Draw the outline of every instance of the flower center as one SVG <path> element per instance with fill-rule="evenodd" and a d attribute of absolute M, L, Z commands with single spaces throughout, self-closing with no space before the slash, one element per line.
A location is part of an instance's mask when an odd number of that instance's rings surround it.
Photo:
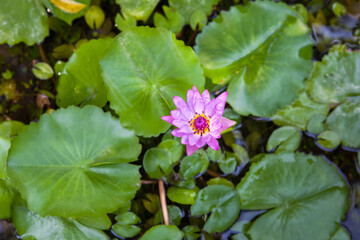
<path fill-rule="evenodd" d="M 201 115 L 200 115 L 196 113 L 196 116 L 190 121 L 189 122 L 191 128 L 193 129 L 195 135 L 196 134 L 200 134 L 201 136 L 209 131 L 209 123 L 210 125 L 209 117 L 205 116 L 203 112 Z"/>

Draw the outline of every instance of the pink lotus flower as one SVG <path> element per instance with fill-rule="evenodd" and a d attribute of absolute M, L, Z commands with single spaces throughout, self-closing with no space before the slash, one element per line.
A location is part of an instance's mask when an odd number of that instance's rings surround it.
<path fill-rule="evenodd" d="M 187 103 L 180 97 L 174 96 L 173 100 L 175 105 L 178 109 L 176 110 L 172 110 L 170 116 L 164 116 L 161 118 L 179 128 L 172 131 L 172 136 L 181 137 L 181 143 L 186 145 L 187 155 L 189 156 L 193 154 L 197 149 L 201 148 L 207 144 L 216 151 L 219 149 L 219 144 L 217 139 L 221 137 L 220 133 L 235 124 L 236 122 L 223 117 L 224 109 L 227 97 L 227 92 L 222 93 L 220 96 L 211 100 L 208 90 L 205 90 L 201 96 L 198 90 L 195 86 L 187 92 Z"/>

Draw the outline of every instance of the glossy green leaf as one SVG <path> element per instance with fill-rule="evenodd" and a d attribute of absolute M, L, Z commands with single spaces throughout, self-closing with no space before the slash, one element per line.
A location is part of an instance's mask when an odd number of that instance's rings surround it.
<path fill-rule="evenodd" d="M 185 24 L 189 24 L 191 23 L 191 19 L 193 16 L 193 21 L 197 18 L 195 15 L 200 15 L 199 13 L 200 11 L 202 16 L 203 15 L 206 17 L 210 14 L 212 9 L 212 5 L 214 4 L 213 0 L 169 0 L 169 4 L 171 8 L 175 9 L 177 11 L 182 15 L 185 21 Z M 205 26 L 207 22 L 206 18 L 206 22 L 204 24 Z M 194 13 L 195 13 L 194 18 L 193 15 Z M 193 30 L 195 29 L 194 27 Z"/>
<path fill-rule="evenodd" d="M 72 55 L 75 50 L 73 45 L 71 44 L 63 44 L 54 48 L 52 52 L 52 56 L 56 59 L 68 59 Z"/>
<path fill-rule="evenodd" d="M 160 195 L 156 194 L 147 193 L 146 195 L 145 193 L 146 199 L 143 199 L 142 201 L 145 208 L 145 209 L 151 213 L 155 214 L 158 210 L 160 207 L 160 201 L 159 196 Z"/>
<path fill-rule="evenodd" d="M 197 44 L 195 48 L 201 63 L 205 70 L 205 75 L 210 78 L 216 83 L 225 83 L 230 81 L 228 88 L 228 101 L 235 111 L 242 115 L 272 116 L 278 109 L 283 108 L 295 100 L 299 92 L 303 87 L 303 82 L 311 69 L 312 63 L 309 59 L 311 55 L 311 42 L 309 29 L 296 12 L 284 4 L 270 1 L 258 1 L 249 3 L 246 7 L 240 6 L 234 6 L 228 11 L 224 11 L 211 23 L 206 26 L 196 39 Z"/>
<path fill-rule="evenodd" d="M 179 96 L 185 98 L 187 90 L 196 85 L 201 92 L 204 85 L 203 72 L 196 56 L 190 47 L 184 46 L 184 42 L 176 40 L 175 35 L 164 29 L 155 29 L 147 27 L 136 27 L 124 31 L 115 39 L 106 52 L 100 63 L 102 67 L 104 80 L 108 91 L 108 98 L 110 102 L 110 106 L 120 115 L 120 120 L 123 125 L 134 129 L 137 134 L 145 136 L 156 136 L 169 128 L 170 124 L 162 120 L 160 116 L 169 115 L 171 110 L 175 109 L 173 102 L 173 96 Z"/>
<path fill-rule="evenodd" d="M 91 0 L 75 0 L 75 2 L 85 4 L 86 6 L 79 11 L 74 13 L 64 11 L 58 7 L 49 0 L 41 0 L 46 7 L 58 18 L 62 20 L 68 24 L 68 25 L 72 25 L 73 20 L 74 20 L 83 16 L 88 8 L 91 2 Z"/>
<path fill-rule="evenodd" d="M 13 201 L 15 197 L 15 190 L 9 185 L 9 181 L 7 179 L 0 177 L 0 207 L 1 205 L 0 212 L 0 219 L 7 219 L 12 217 L 11 212 L 12 214 L 12 207 Z"/>
<path fill-rule="evenodd" d="M 9 138 L 11 138 L 15 136 L 22 130 L 25 125 L 21 122 L 17 121 L 7 121 L 0 123 L 0 137 Z"/>
<path fill-rule="evenodd" d="M 292 152 L 296 150 L 299 147 L 301 138 L 301 134 L 300 130 L 294 127 L 288 126 L 284 126 L 275 130 L 271 135 L 267 143 L 266 147 L 267 151 L 270 151 L 276 148 L 276 153 L 283 152 Z"/>
<path fill-rule="evenodd" d="M 250 159 L 247 151 L 243 146 L 235 144 L 231 144 L 231 148 L 233 149 L 234 153 L 233 153 L 236 158 L 237 158 L 239 166 L 241 164 L 246 164 Z"/>
<path fill-rule="evenodd" d="M 156 147 L 162 149 L 163 149 L 167 151 L 171 154 L 171 162 L 174 163 L 178 162 L 183 155 L 184 153 L 184 149 L 182 144 L 178 141 L 170 139 L 163 141 Z"/>
<path fill-rule="evenodd" d="M 75 220 L 82 224 L 91 228 L 93 228 L 103 230 L 109 229 L 111 225 L 111 221 L 107 214 L 101 214 L 93 216 L 88 216 L 77 218 Z"/>
<path fill-rule="evenodd" d="M 209 147 L 206 151 L 207 153 L 207 157 L 208 155 L 209 160 L 216 162 L 217 162 L 223 159 L 224 157 L 224 153 L 223 155 L 222 151 L 220 147 L 218 151 L 216 151 Z"/>
<path fill-rule="evenodd" d="M 105 18 L 105 14 L 103 10 L 98 6 L 94 5 L 91 5 L 86 11 L 84 15 L 85 20 L 88 26 L 93 29 L 99 29 L 102 25 L 104 22 Z"/>
<path fill-rule="evenodd" d="M 190 205 L 195 203 L 195 199 L 199 190 L 198 187 L 196 187 L 192 189 L 181 188 L 179 187 L 173 186 L 167 189 L 167 195 L 170 200 L 177 203 L 186 205 Z"/>
<path fill-rule="evenodd" d="M 181 229 L 184 233 L 184 239 L 187 240 L 196 240 L 200 238 L 200 233 L 198 233 L 202 230 L 199 227 L 191 225 L 188 225 Z"/>
<path fill-rule="evenodd" d="M 221 232 L 227 229 L 238 217 L 240 210 L 240 198 L 237 192 L 233 188 L 223 185 L 211 185 L 200 190 L 197 196 L 195 204 L 191 206 L 191 215 L 194 216 L 198 215 L 205 214 L 212 212 L 210 216 L 206 222 L 204 226 L 204 230 L 210 233 Z"/>
<path fill-rule="evenodd" d="M 190 156 L 187 156 L 182 159 L 180 166 L 180 174 L 182 178 L 188 179 L 192 178 L 201 173 L 206 171 L 207 168 L 209 164 L 209 160 L 204 150 L 199 150 L 201 151 L 197 151 Z"/>
<path fill-rule="evenodd" d="M 107 47 L 113 40 L 109 38 L 104 39 L 93 40 L 81 45 L 71 57 L 65 66 L 59 79 L 59 83 L 57 87 L 57 105 L 61 107 L 66 107 L 71 105 L 88 104 L 96 105 L 100 107 L 103 107 L 107 101 L 106 92 L 101 74 L 101 70 L 99 61 Z"/>
<path fill-rule="evenodd" d="M 174 205 L 169 205 L 168 207 L 168 211 L 170 223 L 174 225 L 179 226 L 181 222 L 181 220 L 183 216 L 182 212 L 180 208 Z M 156 214 L 154 218 L 154 223 L 152 224 L 156 225 L 164 222 L 163 220 L 162 209 L 160 209 Z"/>
<path fill-rule="evenodd" d="M 155 226 L 150 229 L 142 236 L 141 240 L 155 240 L 153 239 L 160 240 L 181 240 L 183 236 L 183 232 L 179 230 L 176 226 L 172 225 L 157 225 L 159 226 Z"/>
<path fill-rule="evenodd" d="M 329 116 L 326 122 L 326 129 L 336 132 L 341 138 L 341 141 L 344 146 L 354 148 L 360 147 L 360 140 L 359 136 L 360 130 L 360 99 L 354 99 L 353 101 L 344 103 L 338 106 Z"/>
<path fill-rule="evenodd" d="M 165 16 L 161 15 L 161 14 L 156 12 L 154 15 L 154 26 L 159 27 L 167 29 L 176 34 L 180 32 L 184 24 L 184 20 L 181 14 L 176 10 L 168 7 L 169 6 L 163 5 L 163 9 Z"/>
<path fill-rule="evenodd" d="M 227 157 L 219 161 L 219 167 L 223 173 L 228 174 L 229 174 L 235 171 L 237 164 L 237 159 L 233 156 L 229 157 Z"/>
<path fill-rule="evenodd" d="M 131 0 L 116 0 L 116 3 L 120 5 L 121 9 L 121 11 L 126 13 L 134 17 L 138 20 L 143 20 L 141 21 L 146 22 L 148 18 L 151 14 L 155 8 L 159 1 L 160 0 L 139 0 L 135 1 Z"/>
<path fill-rule="evenodd" d="M 334 2 L 332 5 L 332 10 L 336 16 L 340 17 L 346 14 L 346 8 L 342 4 L 338 2 Z"/>
<path fill-rule="evenodd" d="M 360 96 L 360 67 L 359 69 L 360 56 L 360 52 L 350 52 L 335 50 L 333 50 L 319 62 L 315 63 L 313 70 L 306 86 L 308 94 L 316 101 L 321 102 L 335 104 L 342 102 L 345 100 L 355 96 Z"/>
<path fill-rule="evenodd" d="M 327 149 L 333 149 L 339 146 L 341 140 L 339 136 L 336 132 L 330 131 L 324 131 L 317 136 L 317 143 L 323 147 Z"/>
<path fill-rule="evenodd" d="M 130 238 L 136 236 L 141 230 L 141 228 L 137 226 L 132 225 L 132 224 L 136 224 L 140 222 L 141 220 L 137 215 L 131 212 L 126 212 L 122 214 L 117 216 L 116 217 L 117 222 L 112 226 L 113 231 L 118 235 L 125 238 Z"/>
<path fill-rule="evenodd" d="M 125 13 L 122 13 L 122 16 L 121 14 L 117 14 L 115 20 L 115 21 L 117 28 L 121 31 L 123 31 L 129 28 L 134 27 L 137 25 L 137 21 L 136 21 L 135 17 L 132 16 Z"/>
<path fill-rule="evenodd" d="M 171 173 L 173 164 L 172 161 L 171 154 L 170 152 L 160 148 L 152 148 L 148 150 L 147 150 L 144 156 L 143 162 L 143 166 L 147 174 L 152 178 L 161 178 L 167 174 Z"/>
<path fill-rule="evenodd" d="M 49 30 L 47 20 L 47 14 L 45 10 L 41 4 L 39 0 L 12 0 L 10 1 L 2 1 L 0 11 L 0 44 L 6 43 L 10 45 L 14 45 L 20 42 L 24 42 L 28 45 L 32 45 L 36 43 L 42 42 L 45 37 L 49 35 Z"/>
<path fill-rule="evenodd" d="M 35 65 L 32 69 L 33 74 L 39 79 L 44 80 L 46 80 L 52 77 L 54 73 L 54 72 L 50 65 L 44 62 L 39 62 L 35 64 Z"/>
<path fill-rule="evenodd" d="M 19 235 L 22 239 L 50 240 L 48 239 L 55 240 L 73 239 L 82 240 L 91 240 L 95 239 L 100 240 L 108 240 L 107 235 L 102 232 L 102 231 L 85 226 L 74 220 L 65 218 L 49 216 L 43 217 L 31 211 L 26 207 L 25 203 L 21 204 L 16 204 L 13 209 L 13 223 Z"/>
<path fill-rule="evenodd" d="M 276 124 L 281 126 L 286 125 L 291 125 L 299 128 L 305 130 L 306 127 L 311 118 L 317 115 L 321 114 L 326 116 L 329 111 L 329 106 L 326 104 L 317 103 L 313 101 L 308 97 L 306 93 L 302 92 L 298 97 L 293 103 L 289 105 L 282 109 L 279 109 L 271 118 L 274 122 Z"/>
<path fill-rule="evenodd" d="M 337 225 L 344 216 L 347 210 L 347 185 L 341 174 L 338 171 L 336 167 L 321 157 L 299 153 L 284 153 L 280 154 L 273 154 L 263 155 L 262 158 L 251 166 L 249 171 L 237 187 L 239 193 L 241 198 L 242 209 L 270 209 L 256 219 L 248 228 L 247 232 L 252 239 L 285 240 L 291 239 L 296 240 L 306 240 L 311 239 L 328 240 L 332 234 L 336 231 Z"/>
<path fill-rule="evenodd" d="M 112 117 L 110 113 L 104 113 L 100 108 L 93 106 L 88 106 L 81 108 L 71 107 L 55 111 L 50 114 L 44 114 L 37 123 L 32 123 L 23 130 L 17 137 L 13 139 L 8 158 L 8 174 L 27 202 L 30 209 L 42 215 L 81 217 L 114 211 L 134 197 L 136 192 L 140 187 L 140 176 L 137 166 L 126 163 L 136 160 L 141 148 L 134 133 L 122 127 L 118 120 Z"/>
<path fill-rule="evenodd" d="M 228 180 L 225 178 L 217 177 L 219 178 L 211 178 L 208 182 L 207 180 L 207 185 L 225 185 L 230 187 L 235 188 L 235 187 L 232 182 Z"/>
<path fill-rule="evenodd" d="M 351 240 L 351 238 L 349 234 L 343 227 L 339 226 L 337 231 L 334 234 L 329 240 Z"/>
<path fill-rule="evenodd" d="M 307 125 L 307 131 L 313 134 L 319 134 L 325 130 L 325 128 L 324 123 L 327 117 L 326 115 L 316 115 L 310 119 Z"/>
<path fill-rule="evenodd" d="M 189 22 L 192 29 L 196 29 L 197 26 L 200 31 L 207 23 L 207 16 L 205 12 L 200 9 L 199 9 L 195 11 L 194 11 L 191 16 L 190 18 L 190 22 Z"/>

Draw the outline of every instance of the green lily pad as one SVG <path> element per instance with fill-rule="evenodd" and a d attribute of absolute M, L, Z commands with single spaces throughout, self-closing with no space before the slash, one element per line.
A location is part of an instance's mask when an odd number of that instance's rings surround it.
<path fill-rule="evenodd" d="M 311 118 L 317 115 L 322 115 L 327 116 L 329 111 L 329 107 L 327 104 L 323 104 L 312 101 L 307 95 L 307 94 L 303 92 L 298 97 L 293 103 L 289 105 L 282 109 L 279 109 L 271 118 L 274 122 L 276 124 L 281 126 L 286 125 L 291 125 L 299 128 L 305 130 L 307 125 Z"/>
<path fill-rule="evenodd" d="M 360 99 L 354 99 L 353 101 L 344 103 L 338 106 L 328 117 L 326 124 L 326 129 L 336 132 L 341 138 L 342 144 L 347 147 L 354 148 L 360 147 L 360 140 L 359 136 L 360 130 Z"/>
<path fill-rule="evenodd" d="M 137 21 L 136 21 L 135 17 L 132 16 L 128 14 L 124 13 L 123 12 L 121 16 L 121 14 L 117 14 L 115 20 L 116 25 L 119 30 L 122 31 L 123 31 L 129 28 L 134 27 L 137 25 Z"/>
<path fill-rule="evenodd" d="M 198 187 L 194 187 L 193 189 L 179 188 L 181 187 L 171 186 L 173 187 L 168 188 L 167 193 L 168 198 L 172 201 L 180 204 L 189 205 L 194 204 L 195 202 L 196 197 L 199 190 Z"/>
<path fill-rule="evenodd" d="M 77 218 L 75 220 L 82 224 L 89 227 L 101 230 L 106 230 L 110 228 L 111 224 L 112 224 L 110 219 L 107 214 L 101 214 L 93 216 L 88 216 Z"/>
<path fill-rule="evenodd" d="M 33 74 L 39 79 L 44 80 L 46 80 L 52 77 L 54 73 L 54 72 L 50 65 L 44 62 L 39 62 L 35 64 L 35 65 L 32 69 Z"/>
<path fill-rule="evenodd" d="M 146 210 L 154 214 L 159 210 L 160 206 L 160 201 L 159 196 L 160 195 L 156 194 L 147 193 L 146 195 L 145 193 L 146 199 L 143 199 L 142 202 Z"/>
<path fill-rule="evenodd" d="M 123 12 L 124 12 L 129 15 L 134 17 L 138 20 L 143 20 L 141 21 L 146 22 L 148 18 L 151 14 L 155 8 L 159 1 L 160 0 L 139 0 L 135 1 L 131 0 L 116 0 L 116 3 L 120 5 L 122 13 Z"/>
<path fill-rule="evenodd" d="M 339 136 L 336 132 L 330 131 L 329 132 L 328 130 L 323 132 L 317 136 L 317 143 L 323 147 L 327 149 L 333 149 L 339 146 L 341 140 Z"/>
<path fill-rule="evenodd" d="M 10 45 L 14 45 L 20 42 L 24 42 L 28 45 L 32 45 L 36 43 L 42 42 L 45 37 L 49 35 L 49 29 L 47 19 L 47 14 L 45 10 L 41 4 L 39 0 L 12 0 L 10 1 L 2 1 L 0 11 L 0 44 L 6 43 Z"/>
<path fill-rule="evenodd" d="M 112 117 L 110 113 L 104 113 L 100 108 L 90 105 L 81 109 L 74 107 L 54 111 L 50 114 L 43 114 L 38 123 L 32 123 L 23 130 L 17 137 L 13 139 L 8 158 L 8 175 L 20 192 L 23 198 L 27 200 L 29 208 L 42 216 L 46 215 L 72 217 L 79 217 L 95 215 L 114 211 L 134 197 L 136 192 L 140 187 L 140 175 L 138 171 L 139 167 L 126 163 L 137 160 L 141 147 L 138 143 L 138 139 L 133 132 L 122 127 L 118 120 Z"/>
<path fill-rule="evenodd" d="M 349 234 L 343 227 L 339 226 L 337 231 L 334 234 L 329 240 L 351 240 L 351 238 Z"/>
<path fill-rule="evenodd" d="M 154 16 L 154 25 L 157 27 L 161 27 L 167 29 L 176 34 L 180 32 L 184 24 L 184 20 L 181 14 L 176 10 L 168 7 L 169 6 L 163 5 L 163 9 L 165 16 L 164 16 L 159 13 L 155 13 Z"/>
<path fill-rule="evenodd" d="M 326 103 L 335 104 L 343 102 L 345 100 L 355 96 L 360 96 L 360 72 L 359 68 L 360 60 L 360 52 L 350 52 L 334 50 L 324 57 L 321 62 L 315 63 L 313 70 L 306 86 L 308 94 L 316 101 Z"/>
<path fill-rule="evenodd" d="M 225 178 L 217 177 L 219 178 L 211 178 L 208 182 L 207 180 L 207 185 L 224 185 L 228 186 L 232 188 L 236 188 L 235 187 L 232 182 Z"/>
<path fill-rule="evenodd" d="M 348 208 L 347 204 L 348 190 L 346 182 L 336 168 L 336 167 L 321 157 L 299 153 L 284 153 L 280 154 L 272 154 L 262 155 L 262 158 L 251 166 L 249 171 L 237 187 L 239 193 L 241 198 L 242 209 L 270 209 L 257 218 L 249 227 L 247 231 L 251 239 L 286 240 L 292 239 L 297 240 L 306 240 L 311 239 L 328 240 L 337 229 L 339 223 L 344 216 Z"/>
<path fill-rule="evenodd" d="M 183 236 L 183 232 L 179 230 L 176 226 L 172 225 L 159 225 L 153 227 L 146 232 L 145 233 L 140 240 L 152 240 L 156 239 L 157 240 L 181 240 Z"/>
<path fill-rule="evenodd" d="M 301 138 L 301 134 L 300 130 L 294 127 L 290 126 L 284 126 L 275 130 L 271 135 L 266 146 L 267 151 L 271 151 L 277 147 L 276 152 L 276 153 L 283 152 L 292 152 L 296 150 L 299 147 Z"/>
<path fill-rule="evenodd" d="M 191 225 L 188 225 L 181 229 L 184 233 L 184 239 L 189 240 L 196 240 L 200 238 L 200 234 L 201 230 L 199 227 Z"/>
<path fill-rule="evenodd" d="M 183 216 L 182 212 L 180 208 L 174 205 L 169 205 L 168 207 L 168 211 L 170 223 L 174 225 L 179 226 L 181 222 L 181 220 Z M 162 209 L 160 209 L 155 215 L 153 224 L 156 225 L 161 223 L 165 221 L 163 221 Z"/>
<path fill-rule="evenodd" d="M 0 207 L 1 205 L 0 214 L 0 219 L 8 219 L 12 217 L 12 209 L 13 201 L 15 198 L 15 190 L 9 185 L 9 181 L 7 179 L 3 178 L 0 177 Z"/>
<path fill-rule="evenodd" d="M 68 24 L 68 25 L 72 25 L 73 20 L 74 20 L 83 16 L 88 8 L 89 8 L 91 1 L 92 0 L 76 0 L 75 2 L 87 5 L 79 11 L 78 12 L 70 13 L 72 12 L 67 12 L 59 8 L 49 0 L 41 0 L 46 7 L 58 18 L 62 20 Z"/>
<path fill-rule="evenodd" d="M 112 227 L 113 231 L 118 235 L 125 238 L 130 238 L 136 236 L 141 230 L 141 228 L 132 224 L 138 224 L 141 220 L 137 215 L 131 212 L 126 212 L 124 213 L 115 217 L 117 221 Z"/>
<path fill-rule="evenodd" d="M 0 178 L 6 178 L 7 176 L 7 170 L 6 170 L 8 151 L 9 149 L 11 144 L 9 139 L 5 138 L 4 138 L 0 136 Z"/>
<path fill-rule="evenodd" d="M 230 81 L 228 88 L 228 101 L 235 111 L 242 115 L 271 116 L 278 110 L 286 106 L 296 99 L 299 91 L 304 87 L 303 81 L 311 70 L 312 62 L 309 60 L 311 56 L 311 46 L 312 42 L 309 36 L 310 30 L 303 21 L 300 15 L 285 4 L 271 1 L 258 1 L 249 3 L 246 7 L 240 6 L 234 6 L 228 11 L 224 11 L 211 23 L 204 27 L 202 32 L 197 36 L 195 49 L 201 63 L 205 70 L 205 75 L 217 83 L 225 83 Z"/>
<path fill-rule="evenodd" d="M 167 174 L 171 173 L 173 164 L 171 158 L 171 153 L 163 149 L 159 148 L 152 148 L 148 150 L 147 150 L 144 156 L 143 162 L 143 166 L 147 174 L 152 178 L 158 179 L 161 178 Z"/>
<path fill-rule="evenodd" d="M 198 215 L 205 214 L 212 212 L 210 216 L 206 222 L 204 226 L 204 230 L 210 233 L 221 232 L 225 230 L 232 225 L 238 217 L 240 210 L 240 198 L 238 194 L 235 189 L 225 185 L 211 185 L 200 190 L 197 196 L 195 204 L 191 206 L 191 215 L 194 216 Z"/>
<path fill-rule="evenodd" d="M 199 9 L 192 13 L 192 14 L 190 18 L 190 25 L 192 29 L 196 29 L 197 26 L 200 31 L 207 23 L 207 16 L 205 12 L 200 9 Z"/>
<path fill-rule="evenodd" d="M 213 4 L 217 4 L 212 0 L 169 0 L 169 3 L 170 7 L 174 9 L 180 13 L 183 17 L 185 21 L 185 24 L 189 24 L 191 23 L 191 19 L 196 22 L 197 16 L 201 15 L 205 16 L 205 21 L 206 22 L 201 24 L 206 25 L 207 21 L 207 15 L 211 14 Z M 195 30 L 196 25 L 193 24 L 191 27 Z"/>
<path fill-rule="evenodd" d="M 108 91 L 108 98 L 110 102 L 110 106 L 120 115 L 120 121 L 124 126 L 133 128 L 137 134 L 147 137 L 152 136 L 156 136 L 169 128 L 170 124 L 162 120 L 160 116 L 169 115 L 171 110 L 175 109 L 173 102 L 173 96 L 179 96 L 185 98 L 187 90 L 196 85 L 201 92 L 204 86 L 203 71 L 195 54 L 191 48 L 184 45 L 182 41 L 176 40 L 175 35 L 164 29 L 157 29 L 146 27 L 135 27 L 124 31 L 116 38 L 105 53 L 104 56 L 100 62 L 103 72 L 104 81 Z"/>
<path fill-rule="evenodd" d="M 205 151 L 201 149 L 199 152 L 199 150 L 192 154 L 191 156 L 187 156 L 182 159 L 180 166 L 180 174 L 182 178 L 187 179 L 191 179 L 197 175 L 203 172 L 205 172 L 208 167 L 209 163 L 209 160 Z"/>
<path fill-rule="evenodd" d="M 22 130 L 25 125 L 21 122 L 17 121 L 7 121 L 0 123 L 0 137 L 9 138 L 11 138 L 15 136 Z"/>
<path fill-rule="evenodd" d="M 219 161 L 219 167 L 223 173 L 228 174 L 229 174 L 235 171 L 237 164 L 237 158 L 234 156 L 229 156 L 225 158 L 224 158 Z"/>
<path fill-rule="evenodd" d="M 169 139 L 161 142 L 157 147 L 158 148 L 163 149 L 167 151 L 171 154 L 171 162 L 174 163 L 178 162 L 183 155 L 184 153 L 184 149 L 182 144 L 175 140 Z"/>
<path fill-rule="evenodd" d="M 324 131 L 325 131 L 325 123 L 324 125 L 326 118 L 327 120 L 327 115 L 316 115 L 310 119 L 307 125 L 307 131 L 313 134 L 319 134 Z"/>
<path fill-rule="evenodd" d="M 81 240 L 91 240 L 95 239 L 100 240 L 108 240 L 107 235 L 102 232 L 102 231 L 85 226 L 74 220 L 65 218 L 49 216 L 43 217 L 29 210 L 24 203 L 20 204 L 16 204 L 13 209 L 13 223 L 21 239 L 54 240 L 74 239 Z"/>
<path fill-rule="evenodd" d="M 70 58 L 66 64 L 59 79 L 59 83 L 57 87 L 57 105 L 60 107 L 66 107 L 71 105 L 88 104 L 97 105 L 95 106 L 103 107 L 107 101 L 106 91 L 101 74 L 101 70 L 99 62 L 105 50 L 111 43 L 113 39 L 108 38 L 104 39 L 93 40 L 81 45 Z"/>

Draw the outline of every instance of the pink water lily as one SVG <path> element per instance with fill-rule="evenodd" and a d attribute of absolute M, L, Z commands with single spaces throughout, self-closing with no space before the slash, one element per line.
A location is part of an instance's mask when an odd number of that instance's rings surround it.
<path fill-rule="evenodd" d="M 174 96 L 173 100 L 175 105 L 178 109 L 170 111 L 171 116 L 164 116 L 161 118 L 179 128 L 172 131 L 172 136 L 181 137 L 181 143 L 186 145 L 187 155 L 189 156 L 193 154 L 197 149 L 201 148 L 207 144 L 216 151 L 219 149 L 219 144 L 217 139 L 221 137 L 220 133 L 235 124 L 236 122 L 223 117 L 224 109 L 227 97 L 227 91 L 215 98 L 211 100 L 208 90 L 203 91 L 202 96 L 199 92 L 195 85 L 193 88 L 188 90 L 187 95 L 187 103 L 180 97 Z"/>

